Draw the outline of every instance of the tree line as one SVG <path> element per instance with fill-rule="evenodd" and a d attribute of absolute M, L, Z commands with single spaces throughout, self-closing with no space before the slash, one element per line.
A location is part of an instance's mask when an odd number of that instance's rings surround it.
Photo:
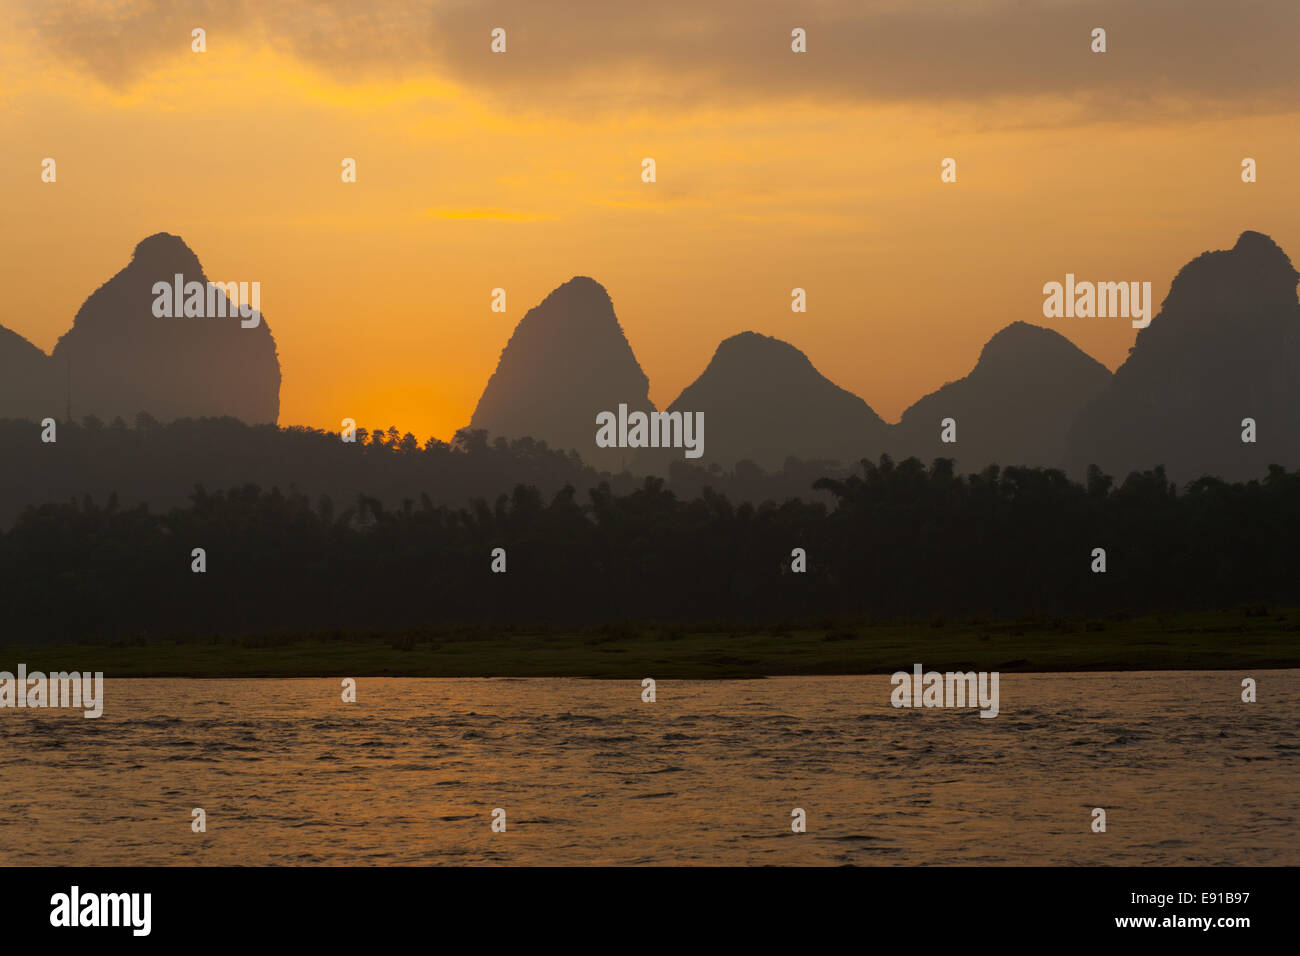
<path fill-rule="evenodd" d="M 411 433 L 391 427 L 358 428 L 355 442 L 343 442 L 338 433 L 302 426 L 249 425 L 233 418 L 181 419 L 162 424 L 143 412 L 131 426 L 119 418 L 106 423 L 91 415 L 78 422 L 58 422 L 55 442 L 43 442 L 40 423 L 0 419 L 0 527 L 9 527 L 26 506 L 90 495 L 99 502 L 115 492 L 123 508 L 146 502 L 157 512 L 187 506 L 195 485 L 227 489 L 251 483 L 266 488 L 297 489 L 315 499 L 326 494 L 336 501 L 353 501 L 363 493 L 393 508 L 424 493 L 437 505 L 466 506 L 475 495 L 493 499 L 520 484 L 532 485 L 548 498 L 567 485 L 586 490 L 604 478 L 617 493 L 629 492 L 640 485 L 640 475 L 601 473 L 582 461 L 576 452 L 556 449 L 530 438 L 491 437 L 483 430 L 461 429 L 448 442 L 432 437 L 422 443 Z M 811 495 L 813 481 L 825 474 L 847 475 L 846 465 L 790 458 L 780 472 L 768 473 L 751 462 L 741 462 L 729 470 L 674 460 L 667 478 L 669 486 L 680 495 L 694 497 L 707 485 L 741 501 Z"/>
<path fill-rule="evenodd" d="M 944 616 L 1096 615 L 1229 607 L 1245 603 L 1300 604 L 1295 558 L 1300 519 L 1300 475 L 1273 465 L 1262 479 L 1237 484 L 1206 477 L 1179 489 L 1158 468 L 1116 481 L 1092 468 L 1083 484 L 1054 469 L 993 466 L 978 474 L 958 475 L 950 459 L 895 461 L 885 456 L 846 476 L 826 476 L 812 483 L 828 500 L 737 502 L 708 486 L 686 498 L 653 476 L 622 492 L 603 480 L 581 494 L 569 483 L 547 496 L 530 484 L 455 508 L 419 494 L 391 507 L 372 494 L 343 500 L 247 485 L 212 491 L 197 486 L 186 505 L 159 512 L 92 496 L 28 507 L 0 538 L 0 573 L 5 599 L 3 643 L 449 626 L 584 626 L 613 622 L 743 626 L 845 619 L 922 619 Z M 195 572 L 194 549 L 202 549 L 205 571 Z M 1097 572 L 1096 549 L 1104 549 L 1105 572 Z"/>

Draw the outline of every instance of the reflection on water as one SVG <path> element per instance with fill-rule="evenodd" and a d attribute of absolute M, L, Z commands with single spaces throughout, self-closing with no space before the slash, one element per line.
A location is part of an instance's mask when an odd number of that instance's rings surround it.
<path fill-rule="evenodd" d="M 104 717 L 88 721 L 75 711 L 0 710 L 0 864 L 1291 864 L 1300 863 L 1300 671 L 1257 672 L 1259 703 L 1243 704 L 1238 672 L 1002 675 L 1002 714 L 991 721 L 971 711 L 892 709 L 887 676 L 659 682 L 657 703 L 642 703 L 640 681 L 409 679 L 359 679 L 357 704 L 342 704 L 338 680 L 107 680 Z M 1108 833 L 1089 832 L 1093 807 L 1107 809 Z M 807 810 L 808 833 L 791 833 L 791 809 Z M 193 807 L 207 810 L 208 833 L 191 833 Z M 507 810 L 507 833 L 490 832 L 491 811 Z"/>

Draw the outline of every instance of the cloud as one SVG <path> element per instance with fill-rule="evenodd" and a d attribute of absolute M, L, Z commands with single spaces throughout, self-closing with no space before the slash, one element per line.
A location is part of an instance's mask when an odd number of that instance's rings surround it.
<path fill-rule="evenodd" d="M 868 5 L 861 0 L 814 0 L 800 5 L 759 0 L 664 0 L 643 4 L 590 0 L 456 0 L 449 2 L 398 0 L 285 0 L 263 5 L 240 0 L 119 0 L 5 0 L 25 13 L 20 18 L 40 46 L 74 68 L 114 88 L 129 87 L 168 57 L 188 56 L 190 29 L 203 25 L 212 57 L 235 42 L 264 43 L 342 82 L 428 75 L 453 82 L 504 111 L 688 110 L 692 107 L 773 102 L 959 104 L 1057 96 L 1118 117 L 1164 110 L 1248 113 L 1292 109 L 1300 84 L 1293 43 L 1300 32 L 1300 4 L 1292 0 L 1037 0 L 970 0 L 899 0 Z M 1095 55 L 1088 47 L 1094 26 L 1108 30 L 1108 53 Z M 796 25 L 807 30 L 808 53 L 790 52 L 790 32 Z M 508 53 L 490 53 L 490 30 L 507 29 Z"/>

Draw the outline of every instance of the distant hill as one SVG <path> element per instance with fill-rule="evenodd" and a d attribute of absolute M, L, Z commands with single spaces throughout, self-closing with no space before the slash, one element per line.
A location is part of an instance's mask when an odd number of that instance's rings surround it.
<path fill-rule="evenodd" d="M 649 382 L 626 339 L 607 291 L 593 279 L 579 276 L 565 282 L 524 315 L 513 332 L 475 408 L 469 427 L 511 439 L 530 437 L 562 450 L 576 450 L 584 461 L 602 469 L 618 471 L 632 450 L 596 447 L 597 415 L 602 411 L 616 412 L 621 402 L 631 410 L 650 411 L 655 409 L 648 397 Z"/>
<path fill-rule="evenodd" d="M 1067 465 L 1076 477 L 1091 463 L 1117 476 L 1163 464 L 1170 478 L 1182 483 L 1208 473 L 1230 480 L 1264 476 L 1270 462 L 1294 468 L 1300 461 L 1300 307 L 1296 290 L 1298 275 L 1287 255 L 1268 236 L 1247 230 L 1231 250 L 1204 253 L 1181 268 L 1159 313 L 1138 334 L 1136 344 L 1103 393 L 1084 410 L 1068 435 Z M 1257 443 L 1245 444 L 1241 439 L 1245 417 L 1257 422 Z"/>
<path fill-rule="evenodd" d="M 780 469 L 788 458 L 851 463 L 876 456 L 885 448 L 888 427 L 865 401 L 826 379 L 800 350 L 778 339 L 750 331 L 730 337 L 721 342 L 703 373 L 669 406 L 669 411 L 704 412 L 704 453 L 697 463 L 729 468 L 746 459 L 769 471 Z M 681 459 L 681 452 L 646 453 L 637 460 L 652 463 L 646 470 L 662 473 L 668 461 Z"/>
<path fill-rule="evenodd" d="M 67 404 L 58 400 L 58 390 L 49 356 L 21 336 L 0 326 L 0 419 L 7 418 L 39 421 L 48 416 L 61 420 Z"/>
<path fill-rule="evenodd" d="M 51 359 L 57 383 L 71 379 L 71 401 L 74 417 L 94 415 L 108 422 L 119 416 L 129 422 L 142 411 L 163 422 L 185 417 L 230 416 L 251 424 L 277 422 L 279 410 L 280 369 L 274 340 L 264 317 L 256 327 L 242 328 L 239 317 L 155 317 L 153 284 L 182 275 L 185 282 L 209 282 L 196 256 L 179 237 L 161 232 L 138 243 L 129 264 L 93 293 L 79 309 L 71 329 L 59 339 Z M 240 279 L 224 275 L 220 281 Z"/>
<path fill-rule="evenodd" d="M 1081 410 L 1105 388 L 1111 377 L 1111 372 L 1056 331 L 1017 321 L 997 332 L 985 345 L 971 373 L 923 397 L 905 411 L 891 438 L 891 449 L 897 457 L 915 456 L 927 462 L 939 457 L 956 459 L 959 472 L 978 472 L 990 464 L 1060 467 L 1064 458 L 1066 434 Z M 956 421 L 956 443 L 941 442 L 941 422 L 948 417 Z"/>

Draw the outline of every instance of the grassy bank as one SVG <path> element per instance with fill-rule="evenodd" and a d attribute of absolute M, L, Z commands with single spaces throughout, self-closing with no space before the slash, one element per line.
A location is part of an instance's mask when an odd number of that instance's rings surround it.
<path fill-rule="evenodd" d="M 1101 620 L 949 621 L 891 624 L 833 624 L 737 631 L 618 626 L 583 632 L 419 630 L 380 634 L 309 634 L 35 646 L 11 644 L 0 646 L 0 670 L 13 670 L 21 661 L 32 670 L 101 670 L 109 677 L 289 677 L 368 676 L 451 677 L 735 678 L 785 675 L 887 673 L 921 663 L 928 669 L 997 670 L 1001 672 L 1277 668 L 1300 667 L 1300 609 L 1251 608 L 1212 613 L 1176 614 Z"/>

